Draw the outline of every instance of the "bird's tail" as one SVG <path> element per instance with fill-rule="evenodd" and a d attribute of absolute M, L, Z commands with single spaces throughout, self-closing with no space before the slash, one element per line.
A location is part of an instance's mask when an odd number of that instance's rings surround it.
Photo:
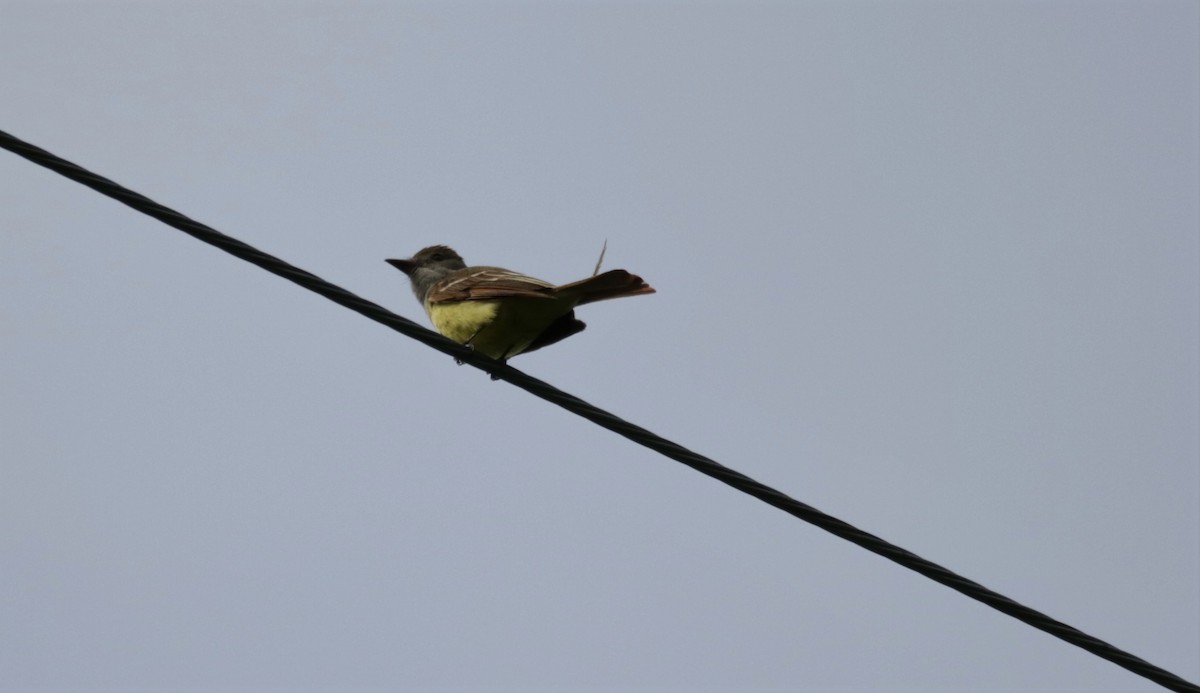
<path fill-rule="evenodd" d="M 638 276 L 621 269 L 612 270 L 572 283 L 556 287 L 555 294 L 577 296 L 579 300 L 575 305 L 581 305 L 593 302 L 621 297 L 655 293 L 655 290 L 646 283 Z"/>

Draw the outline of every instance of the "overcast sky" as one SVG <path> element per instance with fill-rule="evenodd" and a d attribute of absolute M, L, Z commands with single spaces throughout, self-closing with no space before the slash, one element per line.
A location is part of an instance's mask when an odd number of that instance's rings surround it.
<path fill-rule="evenodd" d="M 1200 8 L 1195 2 L 509 3 L 0 2 L 0 127 L 424 324 L 403 275 L 383 262 L 441 242 L 473 263 L 499 265 L 561 283 L 587 276 L 607 239 L 606 266 L 640 273 L 659 293 L 581 308 L 588 330 L 512 365 L 1192 681 L 1200 680 Z M 661 457 L 7 152 L 0 155 L 0 690 L 9 691 L 1105 691 L 1160 691 L 1143 679 Z"/>

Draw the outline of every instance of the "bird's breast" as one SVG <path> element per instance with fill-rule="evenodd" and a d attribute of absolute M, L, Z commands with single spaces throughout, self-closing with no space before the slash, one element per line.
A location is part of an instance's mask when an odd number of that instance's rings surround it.
<path fill-rule="evenodd" d="M 464 343 L 494 320 L 500 307 L 498 301 L 475 300 L 471 301 L 452 302 L 426 305 L 426 309 L 431 321 L 438 332 L 456 342 Z"/>

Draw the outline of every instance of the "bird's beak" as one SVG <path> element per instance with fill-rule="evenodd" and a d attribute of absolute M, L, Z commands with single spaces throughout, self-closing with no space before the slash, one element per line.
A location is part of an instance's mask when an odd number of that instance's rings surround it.
<path fill-rule="evenodd" d="M 387 259 L 386 262 L 390 264 L 406 274 L 406 275 L 410 275 L 415 268 L 415 264 L 411 260 L 405 259 Z"/>

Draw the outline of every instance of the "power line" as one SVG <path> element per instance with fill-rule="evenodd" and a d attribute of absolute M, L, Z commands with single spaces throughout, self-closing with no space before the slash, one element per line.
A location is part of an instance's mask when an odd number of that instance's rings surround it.
<path fill-rule="evenodd" d="M 33 145 L 0 130 L 0 147 L 89 187 L 181 231 L 288 280 L 490 374 L 492 378 L 505 381 L 663 455 L 677 461 L 861 547 L 882 556 L 1032 626 L 1174 691 L 1200 693 L 1200 687 L 1144 660 L 1004 596 L 947 569 L 829 515 L 704 456 L 698 454 L 515 369 L 477 353 L 324 280 L 224 234 Z"/>

